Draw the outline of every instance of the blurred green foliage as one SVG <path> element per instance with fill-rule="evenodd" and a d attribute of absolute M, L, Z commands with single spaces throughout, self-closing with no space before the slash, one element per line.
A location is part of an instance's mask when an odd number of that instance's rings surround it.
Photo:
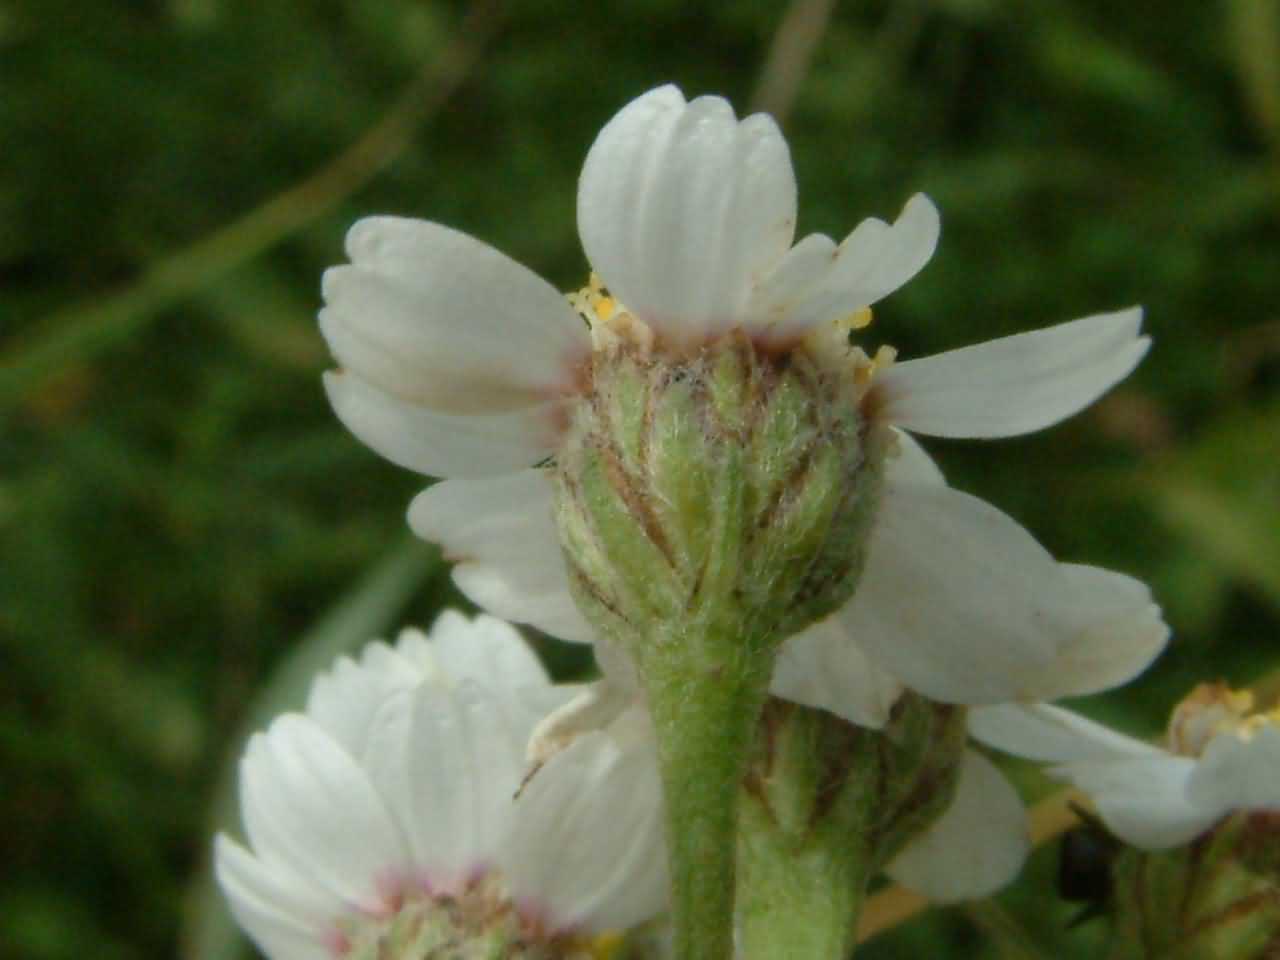
<path fill-rule="evenodd" d="M 928 270 L 879 309 L 873 332 L 911 356 L 1142 301 L 1156 346 L 1138 374 L 1088 413 L 1041 435 L 1002 443 L 931 444 L 955 484 L 992 500 L 1026 523 L 1060 557 L 1120 568 L 1152 582 L 1177 632 L 1172 648 L 1147 678 L 1085 707 L 1138 733 L 1155 732 L 1172 703 L 1196 680 L 1220 676 L 1244 684 L 1280 665 L 1280 17 L 1275 0 L 1119 5 L 1100 1 L 906 0 L 821 4 L 633 2 L 598 9 L 533 1 L 479 9 L 423 0 L 0 0 L 0 759 L 5 773 L 0 798 L 0 955 L 34 958 L 234 957 L 204 877 L 213 796 L 256 693 L 278 667 L 286 674 L 276 705 L 297 697 L 288 659 L 305 633 L 328 653 L 459 599 L 428 550 L 402 547 L 403 508 L 420 481 L 382 462 L 348 436 L 328 412 L 317 379 L 328 358 L 314 325 L 320 270 L 342 258 L 342 231 L 362 213 L 395 212 L 437 219 L 486 239 L 570 289 L 585 276 L 572 218 L 577 167 L 596 130 L 625 100 L 662 81 L 783 108 L 801 188 L 801 228 L 843 236 L 863 215 L 893 216 L 911 191 L 927 190 L 944 212 L 943 246 Z M 1069 932 L 1052 887 L 1052 851 L 1040 851 L 1024 881 L 995 905 L 935 912 L 877 940 L 865 956 L 1089 957 L 1097 947 L 1098 925 Z M 342 597 L 345 618 L 306 633 Z M 798 39 L 808 27 L 817 41 L 810 64 Z M 555 647 L 563 671 L 583 664 Z"/>

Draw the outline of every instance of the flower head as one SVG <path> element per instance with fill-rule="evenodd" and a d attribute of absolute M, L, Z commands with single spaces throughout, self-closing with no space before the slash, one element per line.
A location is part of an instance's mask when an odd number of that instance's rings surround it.
<path fill-rule="evenodd" d="M 1199 685 L 1174 711 L 1166 748 L 1129 738 L 1067 710 L 1046 705 L 1004 705 L 973 710 L 969 723 L 974 734 L 995 747 L 1035 760 L 1054 764 L 1053 772 L 1088 793 L 1109 829 L 1131 845 L 1151 851 L 1184 845 L 1230 814 L 1241 811 L 1280 812 L 1280 712 L 1255 710 L 1251 693 L 1233 691 L 1220 684 Z"/>
<path fill-rule="evenodd" d="M 872 304 L 910 280 L 932 256 L 940 233 L 937 210 L 923 194 L 911 198 L 895 222 L 866 219 L 840 243 L 817 233 L 795 241 L 796 185 L 785 140 L 770 117 L 739 119 L 720 97 L 685 98 L 671 86 L 650 91 L 623 108 L 603 129 L 588 153 L 579 184 L 578 231 L 598 281 L 568 300 L 528 270 L 474 239 L 429 222 L 377 217 L 355 224 L 346 243 L 352 263 L 327 272 L 321 325 L 343 370 L 325 379 L 335 410 L 356 435 L 393 462 L 445 480 L 420 495 L 409 509 L 412 528 L 447 548 L 460 589 L 491 611 L 571 640 L 590 642 L 597 632 L 575 603 L 554 517 L 554 471 L 537 466 L 596 443 L 595 420 L 583 426 L 584 411 L 648 380 L 612 376 L 613 393 L 599 389 L 603 357 L 642 358 L 713 384 L 716 369 L 703 362 L 725 343 L 745 345 L 759 370 L 792 369 L 795 356 L 814 369 L 812 396 L 834 413 L 813 418 L 815 445 L 796 447 L 801 466 L 829 428 L 846 437 L 818 484 L 801 484 L 831 523 L 841 533 L 827 554 L 820 526 L 797 526 L 793 541 L 815 551 L 791 593 L 819 598 L 782 625 L 793 631 L 839 607 L 835 620 L 804 641 L 809 659 L 839 660 L 856 636 L 859 660 L 936 699 L 975 704 L 1078 694 L 1116 685 L 1143 669 L 1163 646 L 1168 633 L 1142 584 L 1095 568 L 1057 564 L 1015 520 L 950 486 L 905 431 L 948 437 L 1005 437 L 1042 429 L 1084 408 L 1131 371 L 1149 348 L 1136 307 L 911 361 L 857 347 Z M 864 493 L 853 517 L 828 492 L 843 483 Z M 794 486 L 766 475 L 757 487 L 761 497 L 788 497 Z M 673 423 L 706 422 L 705 407 L 674 405 Z M 640 511 L 631 514 L 659 546 L 666 535 Z M 645 490 L 646 502 L 662 504 L 665 490 Z M 805 674 L 791 688 L 823 682 Z M 731 430 L 715 450 L 732 449 Z"/>
<path fill-rule="evenodd" d="M 580 738 L 545 764 L 513 801 L 526 773 L 525 745 L 538 719 L 574 694 L 572 688 L 553 688 L 533 654 L 509 625 L 484 615 L 472 621 L 450 611 L 439 618 L 429 635 L 407 629 L 394 646 L 371 643 L 357 660 L 343 658 L 313 684 L 305 713 L 284 714 L 251 740 L 241 763 L 241 807 L 249 845 L 219 834 L 216 846 L 217 877 L 241 926 L 272 960 L 424 956 L 444 942 L 460 944 L 450 956 L 490 956 L 495 948 L 512 957 L 588 956 L 593 936 L 630 927 L 658 913 L 665 901 L 658 772 L 637 725 L 642 714 Z"/>

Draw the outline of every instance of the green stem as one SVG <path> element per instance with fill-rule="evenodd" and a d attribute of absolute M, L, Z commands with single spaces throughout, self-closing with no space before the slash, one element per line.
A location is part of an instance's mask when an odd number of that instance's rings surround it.
<path fill-rule="evenodd" d="M 846 838 L 835 859 L 828 849 L 799 849 L 777 830 L 762 805 L 749 799 L 742 806 L 743 833 L 752 835 L 740 844 L 739 909 L 743 955 L 750 959 L 784 957 L 842 960 L 852 955 L 856 941 L 857 921 L 874 867 L 874 845 L 863 842 L 870 831 Z"/>
<path fill-rule="evenodd" d="M 842 959 L 853 954 L 858 919 L 872 875 L 913 837 L 926 829 L 950 804 L 966 737 L 964 711 L 907 694 L 898 701 L 883 731 L 852 726 L 828 712 L 770 699 L 762 710 L 760 734 L 742 789 L 739 838 L 738 915 L 744 953 L 751 960 L 784 957 Z"/>
<path fill-rule="evenodd" d="M 772 657 L 750 649 L 737 630 L 686 624 L 677 636 L 657 638 L 640 646 L 638 661 L 657 738 L 664 788 L 672 899 L 671 914 L 675 940 L 675 956 L 681 960 L 728 960 L 733 954 L 733 924 L 738 796 L 771 673 Z"/>
<path fill-rule="evenodd" d="M 883 815 L 874 767 L 877 758 L 873 738 L 820 712 L 772 700 L 765 709 L 756 761 L 744 783 L 739 838 L 738 914 L 744 955 L 749 958 L 793 957 L 838 960 L 851 956 L 856 942 L 856 921 L 880 852 L 878 825 Z"/>

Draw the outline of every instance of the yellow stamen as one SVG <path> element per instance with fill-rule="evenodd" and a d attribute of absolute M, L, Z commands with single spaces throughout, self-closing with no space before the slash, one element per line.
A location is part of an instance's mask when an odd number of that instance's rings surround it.
<path fill-rule="evenodd" d="M 608 292 L 597 274 L 592 272 L 585 287 L 566 295 L 571 306 L 594 328 L 607 323 L 621 310 L 618 303 Z"/>
<path fill-rule="evenodd" d="M 868 358 L 860 348 L 854 348 L 854 365 L 853 374 L 855 383 L 862 389 L 869 387 L 874 377 L 891 367 L 896 359 L 897 349 L 888 345 L 881 345 L 877 350 L 874 358 Z"/>
<path fill-rule="evenodd" d="M 844 321 L 851 330 L 859 330 L 867 327 L 871 324 L 873 316 L 871 308 L 864 306 L 848 316 Z"/>
<path fill-rule="evenodd" d="M 1169 739 L 1171 750 L 1185 756 L 1198 756 L 1214 737 L 1223 733 L 1231 733 L 1245 740 L 1252 738 L 1261 728 L 1280 723 L 1280 706 L 1264 711 L 1257 709 L 1254 694 L 1248 690 L 1234 691 L 1224 683 L 1201 683 L 1174 710 L 1170 720 Z"/>

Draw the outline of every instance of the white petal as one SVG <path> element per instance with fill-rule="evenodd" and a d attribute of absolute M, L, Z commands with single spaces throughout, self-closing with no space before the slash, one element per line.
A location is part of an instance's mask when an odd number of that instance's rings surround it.
<path fill-rule="evenodd" d="M 578 201 L 578 227 L 588 259 L 611 292 L 635 315 L 672 338 L 688 340 L 738 324 L 752 284 L 784 256 L 793 238 L 796 210 L 796 186 L 786 143 L 772 118 L 758 114 L 737 122 L 730 104 L 718 97 L 702 97 L 686 103 L 678 88 L 667 86 L 646 93 L 623 108 L 602 130 L 587 156 L 580 179 Z"/>
<path fill-rule="evenodd" d="M 437 619 L 431 628 L 430 639 L 443 672 L 455 682 L 470 681 L 498 695 L 507 691 L 550 685 L 550 679 L 535 653 L 515 628 L 505 621 L 482 614 L 469 618 L 456 611 L 446 609 Z"/>
<path fill-rule="evenodd" d="M 967 703 L 1001 702 L 1021 699 L 1026 679 L 1038 677 L 1077 633 L 1079 612 L 1071 608 L 1057 563 L 1018 523 L 985 502 L 947 487 L 921 484 L 887 485 L 870 544 L 866 568 L 852 600 L 839 613 L 847 631 L 880 666 L 912 688 L 940 701 Z"/>
<path fill-rule="evenodd" d="M 1067 764 L 1052 771 L 1054 775 L 1067 780 L 1090 795 L 1099 814 L 1112 831 L 1130 844 L 1146 849 L 1165 849 L 1186 843 L 1209 827 L 1221 814 L 1221 810 L 1196 804 L 1188 797 L 1188 784 L 1197 764 L 1193 760 L 1160 752 L 1147 756 L 1102 760 L 1086 760 Z"/>
<path fill-rule="evenodd" d="M 402 399 L 444 413 L 495 413 L 538 404 L 569 385 L 574 367 L 589 353 L 589 334 L 562 294 L 524 267 L 478 240 L 438 224 L 383 215 L 360 220 L 349 231 L 346 245 L 354 265 L 332 268 L 322 281 L 326 306 L 320 316 L 321 328 L 338 362 L 366 381 Z"/>
<path fill-rule="evenodd" d="M 1092 567 L 1058 563 L 1013 520 L 982 501 L 946 487 L 931 461 L 917 447 L 903 445 L 897 460 L 890 461 L 885 496 L 872 537 L 866 570 L 853 599 L 840 614 L 849 633 L 881 666 L 908 686 L 941 700 L 969 703 L 1039 700 L 1093 692 L 1121 684 L 1146 668 L 1167 643 L 1168 630 L 1145 585 L 1129 577 Z M 898 482 L 903 477 L 922 482 Z"/>
<path fill-rule="evenodd" d="M 938 210 L 925 195 L 917 194 L 908 201 L 897 221 L 891 226 L 876 218 L 866 219 L 834 250 L 827 238 L 816 235 L 804 238 L 778 267 L 774 275 L 764 278 L 747 308 L 756 329 L 770 340 L 784 340 L 803 335 L 824 322 L 841 319 L 897 290 L 923 268 L 936 249 L 940 230 Z"/>
<path fill-rule="evenodd" d="M 666 880 L 660 783 L 653 740 L 619 740 L 604 731 L 585 734 L 548 761 L 529 782 L 518 800 L 511 833 L 502 848 L 503 868 L 517 901 L 544 910 L 552 929 L 582 928 L 592 931 L 627 929 L 654 916 L 665 904 Z"/>
<path fill-rule="evenodd" d="M 1032 759 L 1063 764 L 1051 771 L 1088 793 L 1108 827 L 1131 844 L 1150 849 L 1161 849 L 1185 843 L 1208 827 L 1223 812 L 1211 805 L 1192 801 L 1187 788 L 1196 764 L 1192 759 L 1174 756 L 1066 710 L 1046 705 L 1027 706 L 1003 705 L 970 710 L 969 725 L 972 735 L 996 747 Z"/>
<path fill-rule="evenodd" d="M 955 901 L 988 896 L 1012 881 L 1019 872 L 1030 848 L 1029 828 L 1025 808 L 1016 791 L 999 770 L 978 752 L 968 749 L 962 762 L 954 800 L 944 813 L 923 834 L 912 840 L 885 870 L 895 881 L 937 901 Z"/>
<path fill-rule="evenodd" d="M 639 676 L 632 657 L 619 645 L 600 636 L 593 646 L 593 655 L 603 678 L 625 691 L 634 693 L 640 690 Z"/>
<path fill-rule="evenodd" d="M 1150 347 L 1150 339 L 1138 334 L 1142 317 L 1141 307 L 1093 316 L 1033 332 L 1007 337 L 929 357 L 895 364 L 876 380 L 875 388 L 882 397 L 882 415 L 886 420 L 914 432 L 947 437 L 1005 437 L 1039 430 L 1070 416 L 1092 403 L 1134 369 Z"/>
<path fill-rule="evenodd" d="M 907 433 L 896 428 L 890 428 L 895 437 L 895 443 L 886 465 L 886 484 L 892 486 L 907 484 L 921 484 L 939 486 L 945 486 L 946 482 L 942 471 L 918 442 Z"/>
<path fill-rule="evenodd" d="M 455 566 L 452 579 L 461 592 L 478 605 L 498 616 L 528 624 L 550 635 L 569 642 L 580 643 L 593 643 L 594 632 L 574 603 L 566 587 L 558 583 L 542 582 L 543 578 L 534 575 L 510 577 L 505 572 L 486 565 L 466 563 Z"/>
<path fill-rule="evenodd" d="M 1059 569 L 1064 581 L 1063 588 L 1072 598 L 1069 602 L 1078 612 L 1079 630 L 1066 644 L 1049 667 L 1023 684 L 1022 698 L 1048 700 L 1094 693 L 1126 683 L 1145 670 L 1167 645 L 1170 632 L 1147 586 L 1132 577 L 1095 567 L 1060 563 Z"/>
<path fill-rule="evenodd" d="M 414 499 L 409 509 L 409 524 L 420 537 L 440 543 L 448 556 L 458 562 L 453 574 L 455 582 L 470 599 L 501 618 L 531 624 L 555 636 L 577 642 L 591 642 L 592 631 L 573 602 L 552 515 L 552 487 L 548 471 L 528 470 L 508 475 L 437 483 Z"/>
<path fill-rule="evenodd" d="M 474 476 L 512 471 L 544 459 L 555 447 L 554 402 L 505 414 L 481 415 L 453 415 L 440 413 L 402 401 L 349 373 L 325 373 L 324 385 L 334 412 L 353 434 L 376 452 L 396 464 L 429 476 Z"/>
<path fill-rule="evenodd" d="M 448 686 L 448 673 L 440 662 L 434 645 L 424 631 L 416 627 L 404 627 L 397 636 L 394 651 L 399 658 L 409 663 L 422 682 Z M 441 613 L 433 627 L 445 618 L 459 617 L 465 620 L 457 611 L 447 610 Z"/>
<path fill-rule="evenodd" d="M 540 766 L 585 734 L 611 727 L 623 713 L 638 703 L 635 689 L 622 686 L 606 676 L 592 683 L 577 685 L 562 685 L 559 689 L 572 691 L 572 695 L 559 707 L 540 719 L 529 738 L 525 757 L 531 766 Z"/>
<path fill-rule="evenodd" d="M 752 292 L 747 312 L 752 319 L 753 327 L 761 331 L 773 331 L 779 334 L 800 329 L 799 325 L 793 325 L 791 315 L 830 273 L 837 251 L 835 241 L 823 234 L 809 234 L 796 243 L 770 272 L 763 277 Z"/>
<path fill-rule="evenodd" d="M 972 708 L 967 715 L 970 733 L 979 740 L 998 749 L 1032 760 L 1061 764 L 1084 760 L 1123 760 L 1129 757 L 1152 757 L 1164 755 L 1164 751 L 1138 740 L 1124 735 L 1074 712 L 1046 704 L 1000 704 L 992 706 Z"/>
<path fill-rule="evenodd" d="M 1255 730 L 1247 740 L 1230 732 L 1218 734 L 1207 745 L 1188 784 L 1188 797 L 1195 805 L 1222 813 L 1244 809 L 1280 810 L 1280 728 L 1270 724 Z"/>
<path fill-rule="evenodd" d="M 512 798 L 523 774 L 523 746 L 529 730 L 510 730 L 504 705 L 471 683 L 454 690 L 424 686 L 391 698 L 378 712 L 363 761 L 406 832 L 417 879 L 437 890 L 459 891 L 477 870 L 492 864 L 508 817 Z"/>
<path fill-rule="evenodd" d="M 854 724 L 875 729 L 883 727 L 894 704 L 902 692 L 901 684 L 869 660 L 845 630 L 837 618 L 831 618 L 812 626 L 785 641 L 777 658 L 771 688 L 772 695 L 811 707 L 826 710 Z"/>
<path fill-rule="evenodd" d="M 329 960 L 331 954 L 325 943 L 325 935 L 334 929 L 333 920 L 346 912 L 344 904 L 302 878 L 278 866 L 266 866 L 241 845 L 220 833 L 215 842 L 215 875 L 238 924 L 260 949 L 273 960 Z"/>
<path fill-rule="evenodd" d="M 241 803 L 246 829 L 255 852 L 268 865 L 280 864 L 360 909 L 377 910 L 385 907 L 383 884 L 393 883 L 406 865 L 404 840 L 365 771 L 325 733 L 307 718 L 288 713 L 274 721 L 266 733 L 253 736 L 241 764 Z"/>
<path fill-rule="evenodd" d="M 411 634 L 400 641 L 433 661 L 444 685 L 451 688 L 470 684 L 482 689 L 496 711 L 500 712 L 507 729 L 521 742 L 526 741 L 532 730 L 550 712 L 558 708 L 573 695 L 564 687 L 554 686 L 532 648 L 508 622 L 482 614 L 470 618 L 452 610 L 445 610 L 432 625 L 430 637 Z"/>
<path fill-rule="evenodd" d="M 321 674 L 314 680 L 308 697 L 306 711 L 308 718 L 317 724 L 352 757 L 361 757 L 367 741 L 369 726 L 376 711 L 393 692 L 414 687 L 424 680 L 420 669 L 383 643 L 373 642 L 364 647 L 359 662 L 342 656 L 331 669 Z"/>

